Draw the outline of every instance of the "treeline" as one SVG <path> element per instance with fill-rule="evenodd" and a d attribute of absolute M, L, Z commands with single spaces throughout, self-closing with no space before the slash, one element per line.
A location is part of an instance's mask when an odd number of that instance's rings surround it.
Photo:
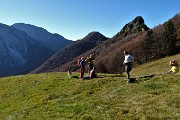
<path fill-rule="evenodd" d="M 144 54 L 145 60 L 147 61 L 159 58 L 166 56 L 169 56 L 175 54 L 179 52 L 179 45 L 177 43 L 178 41 L 177 34 L 178 36 L 177 31 L 179 29 L 176 29 L 173 22 L 171 21 L 169 21 L 163 25 L 162 28 L 159 29 L 160 30 L 162 29 L 162 32 L 155 30 L 154 31 L 152 30 L 147 31 L 146 36 L 145 36 L 143 44 L 142 43 Z"/>

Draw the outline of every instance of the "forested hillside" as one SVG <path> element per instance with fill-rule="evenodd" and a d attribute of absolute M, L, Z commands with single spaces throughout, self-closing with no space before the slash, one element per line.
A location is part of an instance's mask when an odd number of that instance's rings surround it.
<path fill-rule="evenodd" d="M 135 58 L 134 65 L 135 66 L 142 64 L 149 61 L 155 60 L 171 55 L 176 54 L 180 52 L 180 14 L 175 15 L 175 16 L 165 23 L 161 25 L 159 25 L 151 29 L 146 28 L 144 22 L 142 18 L 138 16 L 138 17 L 134 19 L 134 20 L 123 27 L 123 29 L 112 38 L 93 49 L 73 59 L 72 61 L 59 68 L 57 71 L 67 71 L 68 69 L 75 70 L 77 61 L 78 60 L 80 56 L 84 56 L 85 57 L 89 55 L 90 54 L 94 54 L 95 60 L 95 65 L 97 69 L 97 72 L 112 73 L 121 73 L 124 71 L 124 67 L 123 62 L 124 58 L 123 51 L 126 50 L 130 52 Z"/>

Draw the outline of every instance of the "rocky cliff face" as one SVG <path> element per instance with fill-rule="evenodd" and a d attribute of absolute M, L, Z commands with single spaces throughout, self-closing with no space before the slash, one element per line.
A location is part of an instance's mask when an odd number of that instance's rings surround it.
<path fill-rule="evenodd" d="M 115 37 L 119 37 L 123 38 L 127 36 L 127 35 L 139 33 L 139 32 L 148 30 L 149 28 L 145 25 L 144 20 L 141 16 L 137 16 L 133 21 L 125 25 L 120 32 L 117 33 Z"/>

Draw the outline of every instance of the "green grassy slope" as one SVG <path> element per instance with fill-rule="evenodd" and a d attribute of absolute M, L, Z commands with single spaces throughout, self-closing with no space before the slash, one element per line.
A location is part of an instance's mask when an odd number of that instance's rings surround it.
<path fill-rule="evenodd" d="M 180 65 L 180 54 L 178 54 L 176 55 L 164 58 L 154 61 L 140 65 L 134 68 L 133 69 L 131 73 L 131 74 L 136 76 L 139 75 L 155 74 L 160 74 L 167 73 L 171 68 L 171 66 L 169 66 L 169 61 L 173 59 L 177 60 Z"/>
<path fill-rule="evenodd" d="M 180 119 L 180 75 L 166 75 L 156 76 L 152 78 L 148 79 L 138 79 L 138 83 L 130 84 L 126 83 L 126 79 L 123 75 L 113 74 L 99 74 L 100 78 L 89 80 L 83 80 L 75 78 L 69 78 L 66 73 L 45 73 L 47 74 L 30 75 L 9 77 L 5 78 L 0 78 L 0 118 L 4 120 L 67 120 L 71 119 L 78 120 L 114 120 L 149 119 Z M 133 76 L 138 75 L 141 73 L 146 74 L 151 72 L 145 72 L 146 70 L 158 68 L 156 67 L 158 66 L 150 65 L 157 62 L 155 60 L 154 62 L 143 65 L 138 68 L 134 68 L 132 72 Z M 160 60 L 165 62 L 167 58 Z M 74 75 L 78 76 L 78 73 L 74 73 Z M 148 68 L 144 70 L 141 68 Z M 154 71 L 152 72 L 159 73 Z"/>

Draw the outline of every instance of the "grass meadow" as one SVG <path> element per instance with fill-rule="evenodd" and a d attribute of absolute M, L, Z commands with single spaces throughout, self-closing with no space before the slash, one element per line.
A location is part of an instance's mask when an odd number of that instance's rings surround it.
<path fill-rule="evenodd" d="M 137 82 L 135 83 L 128 83 L 125 74 L 106 74 L 98 73 L 99 78 L 88 80 L 84 80 L 76 78 L 70 77 L 65 73 L 56 72 L 52 73 L 36 74 L 32 74 L 0 78 L 0 119 L 3 120 L 71 120 L 160 120 L 164 119 L 169 120 L 176 120 L 180 119 L 180 74 L 172 75 L 162 74 L 171 68 L 168 65 L 169 60 L 173 58 L 180 59 L 180 55 L 174 56 L 151 62 L 137 67 L 132 70 L 132 77 L 136 78 Z M 153 78 L 139 78 L 140 75 L 156 74 Z M 73 73 L 73 76 L 79 76 L 79 73 Z"/>

